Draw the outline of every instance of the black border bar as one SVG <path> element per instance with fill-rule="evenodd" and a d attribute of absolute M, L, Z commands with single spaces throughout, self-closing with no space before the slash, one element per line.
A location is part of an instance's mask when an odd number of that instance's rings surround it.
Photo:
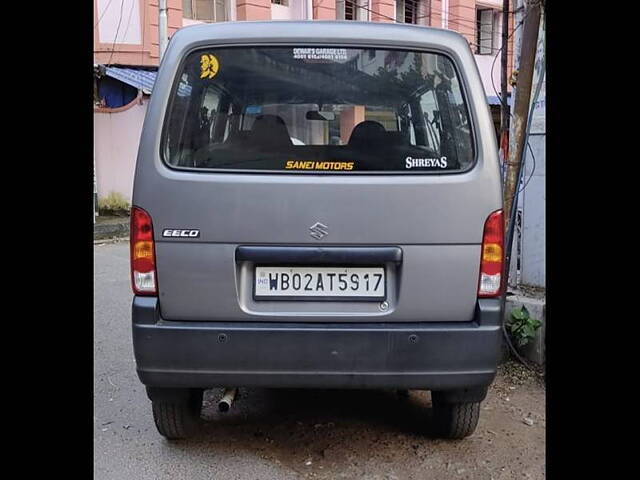
<path fill-rule="evenodd" d="M 390 262 L 398 264 L 402 262 L 402 250 L 398 247 L 306 247 L 272 246 L 239 246 L 236 250 L 236 261 L 248 261 L 261 264 L 283 265 L 340 265 L 344 266 L 359 265 L 378 265 Z"/>

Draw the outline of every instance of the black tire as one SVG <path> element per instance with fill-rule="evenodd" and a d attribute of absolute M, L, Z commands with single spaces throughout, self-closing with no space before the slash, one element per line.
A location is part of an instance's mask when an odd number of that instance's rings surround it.
<path fill-rule="evenodd" d="M 197 432 L 200 422 L 200 414 L 202 406 L 203 390 L 198 389 L 194 389 L 189 392 L 188 398 L 183 400 L 156 400 L 152 401 L 153 418 L 157 429 L 160 434 L 170 440 L 188 438 Z"/>
<path fill-rule="evenodd" d="M 443 438 L 452 439 L 461 439 L 470 435 L 475 431 L 479 419 L 480 409 L 480 402 L 452 403 L 439 400 L 437 396 L 433 396 L 433 407 L 434 417 L 437 434 Z"/>

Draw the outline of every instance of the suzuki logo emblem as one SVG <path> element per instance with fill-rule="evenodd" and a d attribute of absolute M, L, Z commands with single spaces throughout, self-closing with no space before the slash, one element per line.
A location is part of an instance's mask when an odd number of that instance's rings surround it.
<path fill-rule="evenodd" d="M 328 235 L 328 227 L 320 222 L 317 222 L 309 228 L 310 232 L 310 235 L 317 240 L 320 240 L 327 235 Z"/>

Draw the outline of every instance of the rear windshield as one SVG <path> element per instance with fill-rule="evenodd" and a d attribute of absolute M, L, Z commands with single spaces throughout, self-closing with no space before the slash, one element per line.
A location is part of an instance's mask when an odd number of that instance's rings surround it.
<path fill-rule="evenodd" d="M 162 151 L 166 162 L 177 168 L 329 173 L 380 172 L 428 173 L 466 170 L 473 162 L 474 154 L 468 111 L 455 68 L 449 58 L 440 54 L 395 50 L 350 48 L 235 47 L 198 50 L 188 55 L 174 87 L 164 128 Z"/>

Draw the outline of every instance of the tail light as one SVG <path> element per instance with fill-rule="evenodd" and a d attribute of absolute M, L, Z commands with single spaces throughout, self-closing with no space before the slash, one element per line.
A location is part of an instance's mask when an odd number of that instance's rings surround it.
<path fill-rule="evenodd" d="M 502 285 L 504 250 L 504 230 L 503 211 L 500 209 L 490 214 L 485 223 L 481 250 L 480 275 L 478 291 L 478 297 L 494 297 L 499 296 L 502 292 Z"/>
<path fill-rule="evenodd" d="M 157 285 L 155 255 L 152 220 L 149 214 L 143 209 L 136 207 L 132 207 L 131 212 L 130 237 L 130 252 L 131 264 L 132 286 L 134 294 L 139 295 L 153 296 L 157 295 Z"/>

